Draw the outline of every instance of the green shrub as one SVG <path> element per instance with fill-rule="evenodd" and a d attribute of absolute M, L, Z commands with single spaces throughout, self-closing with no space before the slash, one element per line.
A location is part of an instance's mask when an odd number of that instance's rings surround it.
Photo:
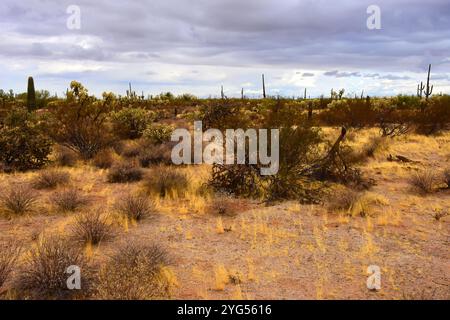
<path fill-rule="evenodd" d="M 154 113 L 153 113 L 141 108 L 129 108 L 125 108 L 119 111 L 111 113 L 111 119 L 114 131 L 120 138 L 125 139 L 135 139 L 141 137 L 144 131 L 147 127 L 154 119 Z"/>
<path fill-rule="evenodd" d="M 14 170 L 18 170 L 22 171 L 26 170 L 40 168 L 49 162 L 48 157 L 51 151 L 52 142 L 44 133 L 41 123 L 37 119 L 33 114 L 29 114 L 23 109 L 13 109 L 9 113 L 4 122 L 0 127 L 0 161 L 6 166 Z"/>
<path fill-rule="evenodd" d="M 162 143 L 170 141 L 171 135 L 174 129 L 172 126 L 163 124 L 153 124 L 146 129 L 145 130 L 143 134 L 144 139 L 145 139 L 155 144 L 162 144 Z"/>

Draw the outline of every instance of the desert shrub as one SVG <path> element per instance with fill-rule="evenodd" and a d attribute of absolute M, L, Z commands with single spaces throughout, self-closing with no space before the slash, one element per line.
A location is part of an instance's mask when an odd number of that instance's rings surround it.
<path fill-rule="evenodd" d="M 424 171 L 417 172 L 412 175 L 412 177 L 410 177 L 408 182 L 411 186 L 413 190 L 421 194 L 428 194 L 433 192 L 436 184 L 438 180 L 436 174 L 430 170 L 422 170 Z"/>
<path fill-rule="evenodd" d="M 69 173 L 55 169 L 46 169 L 39 172 L 37 176 L 33 179 L 32 184 L 35 189 L 53 189 L 60 185 L 64 185 L 68 183 L 70 179 Z"/>
<path fill-rule="evenodd" d="M 153 113 L 141 108 L 133 108 L 129 107 L 113 113 L 111 115 L 111 119 L 114 131 L 120 138 L 125 139 L 135 139 L 141 137 L 144 131 L 147 127 L 154 119 L 154 115 Z"/>
<path fill-rule="evenodd" d="M 142 169 L 138 167 L 132 162 L 120 162 L 113 165 L 109 170 L 107 177 L 108 182 L 113 183 L 123 183 L 139 181 L 142 179 L 143 173 Z"/>
<path fill-rule="evenodd" d="M 214 198 L 209 206 L 209 211 L 214 214 L 224 216 L 235 216 L 237 212 L 236 204 L 234 202 L 231 198 L 223 195 Z"/>
<path fill-rule="evenodd" d="M 115 98 L 112 94 L 103 93 L 103 100 L 99 100 L 93 96 L 88 95 L 88 90 L 83 87 L 79 82 L 72 81 L 66 99 L 56 102 L 50 107 L 51 115 L 49 119 L 49 130 L 53 139 L 57 142 L 79 153 L 85 159 L 91 159 L 99 151 L 112 144 L 113 138 L 107 125 L 107 117 L 110 110 L 114 108 Z"/>
<path fill-rule="evenodd" d="M 319 114 L 320 118 L 322 122 L 329 125 L 344 126 L 348 128 L 352 127 L 355 128 L 361 128 L 375 125 L 377 121 L 377 115 L 371 99 L 341 99 L 332 101 L 329 105 L 328 109 Z"/>
<path fill-rule="evenodd" d="M 162 144 L 162 143 L 170 141 L 171 135 L 174 129 L 172 126 L 163 124 L 151 124 L 143 133 L 143 138 L 155 144 Z"/>
<path fill-rule="evenodd" d="M 27 256 L 23 267 L 18 277 L 16 286 L 21 294 L 26 298 L 49 299 L 65 299 L 72 298 L 78 294 L 86 293 L 89 289 L 89 273 L 80 248 L 78 248 L 71 243 L 59 237 L 41 239 L 35 247 L 33 247 Z M 77 266 L 81 268 L 81 280 L 82 290 L 72 290 L 68 289 L 67 282 L 69 275 L 66 271 L 69 266 Z"/>
<path fill-rule="evenodd" d="M 169 298 L 171 289 L 173 285 L 172 276 L 167 267 L 170 263 L 169 256 L 166 250 L 159 245 L 154 244 L 150 245 L 140 245 L 132 243 L 120 248 L 117 253 L 105 267 L 100 270 L 98 280 L 96 297 L 101 299 L 128 300 L 160 299 Z"/>
<path fill-rule="evenodd" d="M 360 193 L 354 190 L 349 188 L 344 187 L 333 191 L 333 192 L 329 197 L 327 206 L 329 211 L 341 211 L 349 213 L 361 197 Z"/>
<path fill-rule="evenodd" d="M 155 213 L 155 209 L 153 204 L 147 197 L 141 196 L 128 195 L 124 197 L 124 198 L 117 202 L 116 207 L 119 213 L 131 220 L 138 221 L 142 220 L 149 217 Z"/>
<path fill-rule="evenodd" d="M 78 158 L 77 154 L 72 150 L 66 147 L 60 146 L 57 150 L 55 155 L 55 159 L 56 163 L 60 166 L 72 167 L 75 166 L 76 162 L 77 162 Z"/>
<path fill-rule="evenodd" d="M 165 144 L 155 145 L 143 149 L 140 153 L 138 158 L 139 162 L 142 167 L 149 167 L 150 165 L 161 164 L 166 164 L 168 165 L 172 163 L 171 154 L 171 148 L 170 144 L 164 143 Z"/>
<path fill-rule="evenodd" d="M 75 224 L 73 228 L 73 232 L 76 238 L 84 243 L 96 245 L 102 241 L 107 239 L 112 236 L 112 229 L 107 216 L 103 214 L 99 209 L 95 211 L 89 211 L 81 214 L 76 217 Z"/>
<path fill-rule="evenodd" d="M 417 125 L 416 131 L 419 133 L 428 134 L 432 134 L 437 132 L 446 128 L 450 125 L 450 95 L 444 95 L 442 96 L 435 96 L 427 101 L 423 101 L 423 110 L 416 113 L 415 121 Z"/>
<path fill-rule="evenodd" d="M 41 124 L 35 116 L 22 109 L 12 109 L 2 124 L 0 124 L 0 161 L 13 170 L 19 170 L 21 171 L 40 168 L 49 162 L 48 157 L 51 151 L 52 141 L 45 135 Z"/>
<path fill-rule="evenodd" d="M 21 251 L 21 247 L 16 243 L 11 243 L 6 245 L 0 246 L 0 288 L 3 286 L 11 272 L 13 271 L 15 264 L 19 256 Z"/>
<path fill-rule="evenodd" d="M 74 211 L 80 207 L 85 205 L 88 203 L 88 199 L 83 195 L 82 195 L 78 189 L 72 188 L 70 189 L 63 190 L 55 193 L 50 198 L 53 204 L 58 210 L 63 212 Z"/>
<path fill-rule="evenodd" d="M 174 170 L 169 167 L 159 166 L 150 173 L 146 179 L 145 186 L 148 192 L 158 194 L 162 197 L 168 196 L 173 193 L 180 195 L 184 194 L 188 186 L 188 179 L 186 175 L 180 172 Z"/>
<path fill-rule="evenodd" d="M 104 149 L 100 151 L 94 156 L 94 157 L 92 161 L 95 167 L 102 169 L 107 169 L 111 167 L 114 161 L 114 157 L 111 149 Z"/>
<path fill-rule="evenodd" d="M 28 185 L 14 185 L 10 189 L 0 196 L 0 202 L 3 208 L 7 214 L 16 215 L 21 215 L 32 212 L 35 208 L 38 196 Z"/>

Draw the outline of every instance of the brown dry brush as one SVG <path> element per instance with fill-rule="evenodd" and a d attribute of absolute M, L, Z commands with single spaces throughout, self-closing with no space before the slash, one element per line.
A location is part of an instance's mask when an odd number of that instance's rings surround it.
<path fill-rule="evenodd" d="M 0 289 L 4 285 L 9 276 L 14 269 L 15 268 L 15 264 L 20 255 L 21 251 L 21 246 L 18 242 L 14 242 L 1 246 L 0 247 Z"/>
<path fill-rule="evenodd" d="M 75 224 L 73 227 L 73 233 L 76 239 L 86 244 L 98 245 L 102 241 L 107 240 L 113 236 L 113 232 L 112 227 L 108 220 L 108 217 L 100 210 L 94 210 L 79 214 L 76 218 Z"/>
<path fill-rule="evenodd" d="M 89 199 L 81 193 L 77 188 L 72 188 L 56 192 L 52 195 L 50 199 L 53 204 L 59 211 L 66 212 L 72 212 L 85 205 L 89 202 Z"/>
<path fill-rule="evenodd" d="M 182 172 L 176 171 L 172 168 L 163 166 L 159 166 L 151 171 L 147 176 L 144 185 L 149 193 L 158 194 L 162 197 L 166 197 L 175 191 L 179 195 L 183 195 L 188 187 L 189 181 L 186 175 Z"/>
<path fill-rule="evenodd" d="M 138 221 L 148 218 L 154 215 L 156 212 L 153 202 L 148 199 L 148 197 L 136 195 L 131 195 L 132 194 L 126 196 L 117 202 L 116 207 L 119 213 L 131 220 Z"/>
<path fill-rule="evenodd" d="M 170 298 L 170 283 L 162 273 L 163 268 L 171 264 L 168 252 L 162 246 L 155 244 L 144 244 L 131 243 L 120 248 L 107 265 L 99 271 L 95 297 L 101 299 L 126 300 L 165 299 Z"/>
<path fill-rule="evenodd" d="M 30 299 L 68 299 L 87 295 L 90 289 L 91 281 L 91 273 L 83 256 L 80 248 L 60 237 L 42 238 L 36 246 L 29 251 L 19 273 L 14 286 L 18 291 L 22 298 Z M 70 290 L 67 285 L 67 280 L 70 275 L 66 269 L 71 266 L 78 266 L 81 270 L 81 290 Z"/>
<path fill-rule="evenodd" d="M 23 184 L 18 184 L 16 185 L 12 185 L 4 194 L 0 196 L 0 203 L 3 209 L 7 214 L 16 216 L 25 214 L 33 212 L 35 208 L 38 199 L 38 195 L 29 185 Z"/>
<path fill-rule="evenodd" d="M 32 182 L 33 187 L 36 189 L 53 189 L 58 186 L 63 185 L 68 183 L 70 179 L 70 174 L 66 172 L 60 170 L 54 169 L 46 169 L 40 172 L 39 172 Z"/>

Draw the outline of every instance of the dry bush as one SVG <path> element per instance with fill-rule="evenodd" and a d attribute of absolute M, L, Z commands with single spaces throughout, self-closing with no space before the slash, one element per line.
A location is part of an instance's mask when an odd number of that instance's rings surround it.
<path fill-rule="evenodd" d="M 154 205 L 147 197 L 141 196 L 128 195 L 124 197 L 124 198 L 117 202 L 116 207 L 119 213 L 131 220 L 138 221 L 142 220 L 151 216 L 155 214 L 155 210 Z"/>
<path fill-rule="evenodd" d="M 103 149 L 96 154 L 93 159 L 92 162 L 95 167 L 102 169 L 107 169 L 111 167 L 114 161 L 114 157 L 112 153 L 111 149 Z"/>
<path fill-rule="evenodd" d="M 415 191 L 421 194 L 428 194 L 433 192 L 438 179 L 435 173 L 429 170 L 424 170 L 413 174 L 413 176 L 409 178 L 409 183 L 414 191 Z"/>
<path fill-rule="evenodd" d="M 26 258 L 25 263 L 17 279 L 16 287 L 24 298 L 47 299 L 67 299 L 85 293 L 89 290 L 89 273 L 80 249 L 69 242 L 59 237 L 41 239 L 37 245 L 30 251 Z M 81 280 L 82 290 L 72 290 L 68 289 L 67 282 L 69 275 L 66 271 L 68 267 L 74 265 L 81 268 Z"/>
<path fill-rule="evenodd" d="M 63 185 L 68 183 L 70 179 L 69 173 L 54 169 L 47 169 L 38 173 L 38 174 L 32 182 L 33 187 L 36 189 L 53 189 L 60 185 Z"/>
<path fill-rule="evenodd" d="M 143 173 L 142 169 L 138 167 L 132 162 L 120 162 L 113 165 L 109 170 L 107 177 L 108 182 L 113 183 L 123 183 L 139 181 L 142 179 Z"/>
<path fill-rule="evenodd" d="M 38 195 L 27 185 L 16 185 L 11 187 L 9 191 L 8 191 L 0 197 L 0 202 L 3 208 L 8 214 L 13 215 L 21 215 L 32 212 L 34 210 L 38 197 Z"/>
<path fill-rule="evenodd" d="M 236 206 L 235 202 L 231 198 L 224 196 L 221 195 L 213 199 L 212 202 L 209 207 L 209 212 L 219 215 L 224 216 L 235 216 L 237 213 L 238 209 Z"/>
<path fill-rule="evenodd" d="M 328 210 L 333 211 L 341 211 L 350 212 L 354 206 L 358 201 L 360 197 L 360 193 L 352 189 L 344 187 L 346 188 L 340 188 L 334 191 L 330 196 L 328 203 Z"/>
<path fill-rule="evenodd" d="M 19 256 L 21 251 L 21 247 L 16 243 L 12 243 L 5 246 L 0 246 L 0 288 L 1 288 L 14 268 L 16 262 Z"/>
<path fill-rule="evenodd" d="M 71 167 L 75 166 L 78 159 L 78 155 L 72 150 L 66 147 L 62 146 L 60 146 L 56 152 L 55 160 L 58 165 L 61 166 Z"/>
<path fill-rule="evenodd" d="M 150 193 L 159 194 L 162 198 L 174 192 L 181 196 L 185 192 L 188 186 L 188 179 L 186 175 L 173 169 L 169 167 L 160 166 L 154 169 L 148 176 L 145 182 L 145 186 L 148 192 Z"/>
<path fill-rule="evenodd" d="M 162 164 L 166 164 L 168 165 L 172 163 L 171 154 L 171 146 L 168 144 L 162 144 L 158 145 L 154 145 L 148 148 L 145 148 L 139 155 L 138 159 L 142 167 L 148 167 L 151 165 Z"/>
<path fill-rule="evenodd" d="M 99 210 L 95 211 L 89 211 L 84 213 L 77 216 L 75 224 L 73 228 L 73 232 L 76 238 L 83 243 L 97 245 L 102 241 L 112 237 L 112 227 L 108 221 L 108 217 Z"/>
<path fill-rule="evenodd" d="M 166 268 L 170 263 L 167 251 L 160 246 L 155 244 L 149 245 L 140 245 L 131 243 L 120 248 L 117 253 L 111 260 L 99 273 L 96 297 L 102 299 L 127 300 L 162 299 L 170 297 L 170 291 L 172 284 L 171 278 Z"/>
<path fill-rule="evenodd" d="M 55 192 L 50 198 L 53 204 L 58 210 L 63 212 L 74 211 L 80 207 L 88 203 L 88 199 L 83 195 L 81 193 L 78 189 L 72 188 L 70 189 L 63 190 L 59 192 Z"/>

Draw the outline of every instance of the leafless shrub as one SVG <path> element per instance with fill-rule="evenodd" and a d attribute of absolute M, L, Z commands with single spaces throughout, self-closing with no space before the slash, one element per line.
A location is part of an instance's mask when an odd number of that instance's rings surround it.
<path fill-rule="evenodd" d="M 175 171 L 172 169 L 167 167 L 159 166 L 158 168 L 154 169 L 145 181 L 145 185 L 148 191 L 149 192 L 158 194 L 162 197 L 166 196 L 171 192 L 175 192 L 179 195 L 184 193 L 188 186 L 188 179 L 186 175 L 180 172 Z"/>
<path fill-rule="evenodd" d="M 89 211 L 81 214 L 77 216 L 75 224 L 73 228 L 73 232 L 76 238 L 84 243 L 96 245 L 102 241 L 107 239 L 112 236 L 112 229 L 107 217 L 99 210 L 94 211 Z"/>
<path fill-rule="evenodd" d="M 33 211 L 38 198 L 37 194 L 27 185 L 15 185 L 10 188 L 4 195 L 0 196 L 0 202 L 5 210 L 9 214 L 18 215 L 22 215 Z"/>
<path fill-rule="evenodd" d="M 439 210 L 435 210 L 433 213 L 433 217 L 436 221 L 440 221 L 441 219 L 450 215 L 450 213 L 449 211 Z"/>
<path fill-rule="evenodd" d="M 93 163 L 95 167 L 102 169 L 107 169 L 111 167 L 114 161 L 114 158 L 111 150 L 109 149 L 104 149 L 100 151 L 94 156 L 92 163 Z"/>
<path fill-rule="evenodd" d="M 21 251 L 21 247 L 16 243 L 12 243 L 5 246 L 0 246 L 0 289 L 6 281 L 8 277 L 12 271 Z"/>
<path fill-rule="evenodd" d="M 414 174 L 411 178 L 410 176 L 409 182 L 413 190 L 421 194 L 429 194 L 433 192 L 437 181 L 438 180 L 436 174 L 429 170 L 424 170 Z"/>
<path fill-rule="evenodd" d="M 83 287 L 81 292 L 85 293 L 89 286 L 88 275 L 88 270 L 80 249 L 60 237 L 54 237 L 52 238 L 44 238 L 32 249 L 27 256 L 24 266 L 19 275 L 16 286 L 25 298 L 50 299 L 64 299 L 73 297 L 78 294 L 80 294 L 80 290 L 70 290 L 67 285 L 67 280 L 70 274 L 66 273 L 68 266 L 77 266 L 81 268 L 81 283 Z"/>
<path fill-rule="evenodd" d="M 83 195 L 81 193 L 78 189 L 73 188 L 69 189 L 63 190 L 59 192 L 55 192 L 50 199 L 57 209 L 63 212 L 74 211 L 80 207 L 88 203 L 88 199 Z"/>
<path fill-rule="evenodd" d="M 113 165 L 109 171 L 107 178 L 109 183 L 123 183 L 139 181 L 142 179 L 143 173 L 142 169 L 136 166 L 131 162 L 121 162 Z"/>
<path fill-rule="evenodd" d="M 53 189 L 60 185 L 68 184 L 70 177 L 69 173 L 54 169 L 47 169 L 38 173 L 38 174 L 33 181 L 32 184 L 35 189 Z"/>
<path fill-rule="evenodd" d="M 167 251 L 160 246 L 155 244 L 149 245 L 140 245 L 132 243 L 120 248 L 117 253 L 111 260 L 99 273 L 97 289 L 97 298 L 104 299 L 131 300 L 156 299 L 163 299 L 170 296 L 171 283 L 170 279 L 164 272 L 165 268 L 170 262 Z"/>
<path fill-rule="evenodd" d="M 136 221 L 139 221 L 149 217 L 155 213 L 155 209 L 153 204 L 147 197 L 141 196 L 128 195 L 118 202 L 116 206 L 119 213 L 123 214 L 125 216 L 129 219 Z"/>
<path fill-rule="evenodd" d="M 330 197 L 328 203 L 328 210 L 333 211 L 344 211 L 349 212 L 358 200 L 360 197 L 360 193 L 352 189 L 348 188 L 341 188 L 334 191 Z"/>

